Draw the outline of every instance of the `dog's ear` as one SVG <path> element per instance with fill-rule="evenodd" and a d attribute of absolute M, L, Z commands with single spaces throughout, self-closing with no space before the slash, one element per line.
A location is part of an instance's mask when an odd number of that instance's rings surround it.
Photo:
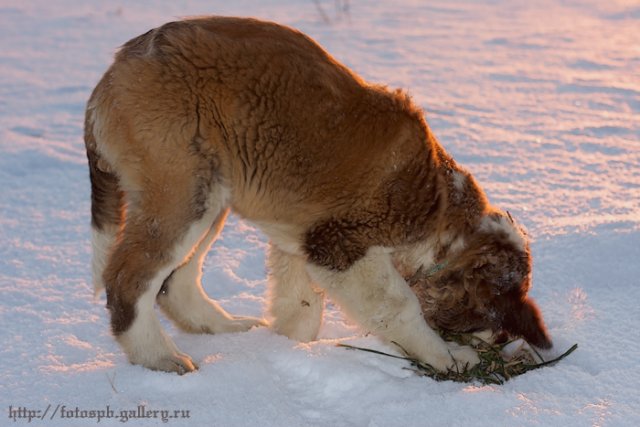
<path fill-rule="evenodd" d="M 548 349 L 552 347 L 552 342 L 549 336 L 539 309 L 537 305 L 532 299 L 527 297 L 522 301 L 511 305 L 505 314 L 503 328 L 512 335 L 521 336 L 530 344 L 543 349 Z"/>

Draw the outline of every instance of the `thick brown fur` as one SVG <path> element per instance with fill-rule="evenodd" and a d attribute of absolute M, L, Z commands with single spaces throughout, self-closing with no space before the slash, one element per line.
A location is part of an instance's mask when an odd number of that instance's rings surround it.
<path fill-rule="evenodd" d="M 259 225 L 285 256 L 303 257 L 308 263 L 339 274 L 348 272 L 376 248 L 395 250 L 398 267 L 414 271 L 431 261 L 407 262 L 408 253 L 421 244 L 430 247 L 433 260 L 455 255 L 455 264 L 432 279 L 436 288 L 450 294 L 474 280 L 479 298 L 495 297 L 495 277 L 510 267 L 514 257 L 529 257 L 528 250 L 490 230 L 479 233 L 483 218 L 494 213 L 476 182 L 449 157 L 430 131 L 421 112 L 405 93 L 366 83 L 334 59 L 308 37 L 290 28 L 250 19 L 211 17 L 169 23 L 133 39 L 123 46 L 88 101 L 85 138 L 92 182 L 92 215 L 95 232 L 107 223 L 116 229 L 103 273 L 94 280 L 105 285 L 113 330 L 134 363 L 166 370 L 166 364 L 127 348 L 132 345 L 125 336 L 143 310 L 140 302 L 150 290 L 157 292 L 166 276 L 189 260 L 209 226 L 220 228 L 218 220 L 226 208 Z M 527 273 L 516 266 L 518 278 L 507 286 L 518 300 L 525 301 Z M 503 319 L 516 324 L 521 306 L 509 299 Z M 459 308 L 443 307 L 443 322 L 456 328 Z M 538 314 L 521 330 L 544 330 Z M 188 370 L 181 355 L 170 360 Z M 209 330 L 196 324 L 184 329 Z M 466 242 L 456 246 L 457 237 Z"/>

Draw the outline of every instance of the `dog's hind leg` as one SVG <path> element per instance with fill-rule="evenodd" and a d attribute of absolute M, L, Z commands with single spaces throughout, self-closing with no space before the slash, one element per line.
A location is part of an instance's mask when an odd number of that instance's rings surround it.
<path fill-rule="evenodd" d="M 164 313 L 182 329 L 188 332 L 201 333 L 214 333 L 237 332 L 245 331 L 254 326 L 266 326 L 265 322 L 256 318 L 231 316 L 213 300 L 208 297 L 202 288 L 201 281 L 203 261 L 208 251 L 221 231 L 229 210 L 224 208 L 216 218 L 205 236 L 198 244 L 197 248 L 188 261 L 177 269 L 166 279 L 160 292 L 157 297 L 157 301 Z"/>
<path fill-rule="evenodd" d="M 127 212 L 125 224 L 106 267 L 103 275 L 107 293 L 107 306 L 110 310 L 112 331 L 131 362 L 153 369 L 183 373 L 197 369 L 190 357 L 180 352 L 162 329 L 154 309 L 156 296 L 168 275 L 188 258 L 205 235 L 214 221 L 226 208 L 229 191 L 214 178 L 204 183 L 197 175 L 182 171 L 194 169 L 190 163 L 198 161 L 196 157 L 187 153 L 176 151 L 170 155 L 183 168 L 168 168 L 166 158 L 154 159 L 143 164 L 135 163 L 121 165 L 122 181 L 127 203 Z"/>
<path fill-rule="evenodd" d="M 306 261 L 304 257 L 287 254 L 272 244 L 270 248 L 268 259 L 269 268 L 270 302 L 270 312 L 274 319 L 272 326 L 273 330 L 290 338 L 303 342 L 307 342 L 316 339 L 321 323 L 324 304 L 324 298 L 322 293 L 315 290 L 306 268 Z"/>

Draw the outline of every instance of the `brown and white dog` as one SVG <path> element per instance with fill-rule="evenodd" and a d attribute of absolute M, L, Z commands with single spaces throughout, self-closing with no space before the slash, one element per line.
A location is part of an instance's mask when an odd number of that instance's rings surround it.
<path fill-rule="evenodd" d="M 505 329 L 543 348 L 551 345 L 537 308 L 527 296 L 530 274 L 530 257 L 527 239 L 505 213 L 491 207 L 476 182 L 447 154 L 429 130 L 422 113 L 405 93 L 366 83 L 302 33 L 276 24 L 250 19 L 211 17 L 169 23 L 126 42 L 93 92 L 86 109 L 85 138 L 92 188 L 93 274 L 96 290 L 106 288 L 112 331 L 131 362 L 151 368 L 182 373 L 197 368 L 188 355 L 181 353 L 162 329 L 153 308 L 156 301 L 170 319 L 187 331 L 213 333 L 245 330 L 265 323 L 260 319 L 231 316 L 203 293 L 200 281 L 203 258 L 218 235 L 230 209 L 259 226 L 271 241 L 269 253 L 272 329 L 291 338 L 304 341 L 315 340 L 321 321 L 325 293 L 366 330 L 403 347 L 408 353 L 440 370 L 479 362 L 473 349 L 444 342 L 425 322 L 419 301 L 403 276 L 447 262 L 432 280 L 435 291 L 430 301 L 447 318 L 444 327 L 465 323 L 465 329 Z M 452 298 L 460 298 L 460 304 L 445 305 Z M 473 292 L 474 304 L 462 303 Z"/>

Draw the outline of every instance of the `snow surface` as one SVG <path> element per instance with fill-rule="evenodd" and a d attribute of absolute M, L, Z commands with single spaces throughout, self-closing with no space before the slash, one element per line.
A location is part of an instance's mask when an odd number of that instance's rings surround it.
<path fill-rule="evenodd" d="M 95 425 L 98 419 L 60 419 L 61 408 L 129 410 L 143 404 L 148 410 L 189 410 L 189 419 L 168 419 L 170 426 L 358 426 L 495 425 L 640 426 L 640 309 L 640 4 L 632 0 L 465 1 L 461 0 L 370 2 L 354 0 L 297 1 L 293 0 L 237 1 L 202 0 L 89 2 L 77 0 L 5 0 L 0 3 L 0 230 L 1 406 L 0 425 L 26 424 L 29 419 L 13 417 L 9 407 L 47 412 L 44 420 L 31 420 L 36 425 Z M 339 341 L 392 351 L 348 322 L 329 304 L 319 341 L 302 345 L 263 329 L 217 336 L 189 335 L 167 326 L 179 346 L 201 364 L 199 372 L 181 377 L 129 365 L 108 331 L 104 297 L 94 302 L 90 281 L 89 183 L 82 140 L 83 106 L 118 45 L 152 27 L 181 16 L 213 13 L 262 17 L 295 26 L 318 40 L 327 50 L 368 80 L 408 89 L 428 113 L 428 121 L 447 149 L 478 178 L 495 204 L 511 211 L 528 229 L 534 241 L 534 296 L 541 306 L 558 352 L 577 342 L 579 350 L 556 366 L 532 372 L 498 387 L 438 382 L 412 375 L 401 361 L 335 347 Z M 208 292 L 233 313 L 261 316 L 265 309 L 264 235 L 250 225 L 232 217 L 207 261 L 204 281 Z M 134 425 L 162 425 L 162 419 L 129 420 Z M 122 419 L 101 419 L 103 425 L 122 425 Z"/>

